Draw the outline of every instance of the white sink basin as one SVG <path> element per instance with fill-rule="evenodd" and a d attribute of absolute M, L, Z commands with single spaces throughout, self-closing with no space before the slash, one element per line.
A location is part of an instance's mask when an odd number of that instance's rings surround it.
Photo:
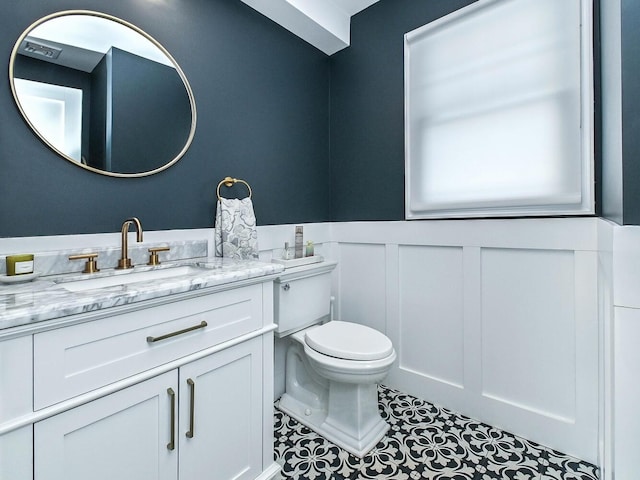
<path fill-rule="evenodd" d="M 178 266 L 154 270 L 138 271 L 133 270 L 129 271 L 122 271 L 110 276 L 64 280 L 57 282 L 65 289 L 73 292 L 77 292 L 114 286 L 126 285 L 134 283 L 142 282 L 174 277 L 196 273 L 204 271 L 203 269 L 192 266 Z"/>

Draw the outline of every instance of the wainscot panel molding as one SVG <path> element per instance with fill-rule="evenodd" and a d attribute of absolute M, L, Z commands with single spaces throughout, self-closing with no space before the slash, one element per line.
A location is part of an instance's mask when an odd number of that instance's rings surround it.
<path fill-rule="evenodd" d="M 612 460 L 614 429 L 612 422 L 614 394 L 622 392 L 623 382 L 613 386 L 613 296 L 614 232 L 619 246 L 624 240 L 617 228 L 597 218 L 323 223 L 304 224 L 304 239 L 314 241 L 317 253 L 340 263 L 333 273 L 334 318 L 365 324 L 385 332 L 393 341 L 399 358 L 385 384 L 604 467 Z M 120 245 L 120 232 L 104 234 L 0 239 L 0 253 L 35 252 L 45 251 Z M 260 259 L 267 262 L 280 254 L 285 241 L 294 244 L 294 224 L 258 227 Z M 206 240 L 212 252 L 213 228 L 145 232 L 145 242 Z M 284 391 L 284 355 L 287 341 L 276 341 L 274 399 Z M 616 256 L 618 280 L 626 260 Z M 620 352 L 629 351 L 628 343 L 619 342 Z M 31 443 L 28 435 L 17 432 L 25 444 Z M 640 233 L 640 229 L 625 227 L 625 232 Z M 604 339 L 604 352 L 599 352 L 600 336 Z M 633 257 L 633 239 L 627 240 Z M 631 405 L 618 402 L 617 408 Z M 625 324 L 634 328 L 627 316 Z"/>
<path fill-rule="evenodd" d="M 640 385 L 638 381 L 638 372 L 640 368 L 640 350 L 637 345 L 640 334 L 640 226 L 613 226 L 613 315 L 610 311 L 611 303 L 604 304 L 602 310 L 605 317 L 604 335 L 605 355 L 604 397 L 605 403 L 605 469 L 605 480 L 638 478 L 638 452 L 640 448 L 640 416 L 637 411 L 640 400 Z"/>
<path fill-rule="evenodd" d="M 481 302 L 482 396 L 513 407 L 524 409 L 568 423 L 575 422 L 576 384 L 576 333 L 574 300 L 576 264 L 576 252 L 564 250 L 503 249 L 482 248 L 481 253 Z"/>
<path fill-rule="evenodd" d="M 361 323 L 383 330 L 393 341 L 399 359 L 384 383 L 532 440 L 597 464 L 600 454 L 598 282 L 598 218 L 531 219 L 405 222 L 357 222 L 332 224 L 331 253 L 338 262 L 335 318 Z"/>
<path fill-rule="evenodd" d="M 640 308 L 640 291 L 638 287 L 640 283 L 640 227 L 636 226 L 626 226 L 614 228 L 613 245 L 614 254 L 613 259 L 614 277 L 613 281 L 615 286 L 614 293 L 614 302 L 616 306 L 635 308 Z"/>
<path fill-rule="evenodd" d="M 464 273 L 463 264 L 464 250 L 459 247 L 443 247 L 403 245 L 399 247 L 399 273 L 398 277 L 399 293 L 399 343 L 396 347 L 400 353 L 399 368 L 459 388 L 464 387 Z M 439 336 L 429 335 L 433 331 L 439 331 Z M 446 363 L 440 360 L 447 358 Z"/>
<path fill-rule="evenodd" d="M 614 306 L 613 299 L 613 241 L 615 226 L 613 222 L 601 219 L 598 223 L 598 240 L 599 244 L 598 261 L 598 274 L 599 330 L 601 350 L 601 359 L 599 372 L 600 380 L 600 393 L 599 400 L 600 404 L 599 419 L 600 443 L 600 464 L 602 480 L 613 480 L 614 449 L 613 434 L 613 396 L 614 392 L 613 331 Z"/>
<path fill-rule="evenodd" d="M 640 400 L 640 385 L 637 380 L 638 370 L 640 363 L 640 349 L 638 349 L 638 340 L 640 336 L 640 309 L 621 307 L 615 307 L 614 340 L 613 345 L 614 353 L 614 381 L 615 389 L 613 399 L 614 420 L 613 427 L 614 478 L 628 479 L 637 478 L 638 472 L 638 450 L 640 446 L 640 416 L 637 411 Z"/>

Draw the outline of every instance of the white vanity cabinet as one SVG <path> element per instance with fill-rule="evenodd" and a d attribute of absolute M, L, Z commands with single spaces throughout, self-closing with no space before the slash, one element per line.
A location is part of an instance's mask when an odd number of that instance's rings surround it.
<path fill-rule="evenodd" d="M 180 368 L 180 407 L 178 436 L 179 464 L 179 479 L 195 479 L 246 480 L 255 478 L 262 472 L 262 378 L 261 357 L 262 347 L 260 339 L 254 339 Z"/>
<path fill-rule="evenodd" d="M 262 471 L 262 346 L 260 338 L 254 338 L 176 369 L 42 421 L 35 424 L 34 437 L 35 480 L 118 480 L 234 479 L 255 479 Z"/>
<path fill-rule="evenodd" d="M 159 480 L 176 480 L 178 467 L 177 448 L 171 452 L 166 446 L 170 439 L 172 421 L 175 417 L 168 391 L 169 387 L 175 394 L 178 388 L 178 372 L 169 372 L 162 375 L 38 422 L 34 426 L 34 475 L 37 480 L 90 479 L 95 480 L 120 479 Z"/>
<path fill-rule="evenodd" d="M 30 336 L 24 336 L 0 341 L 0 425 L 12 422 L 15 418 L 19 418 L 29 414 L 32 410 L 32 345 Z M 0 480 L 26 480 L 31 479 L 33 462 L 32 455 L 33 433 L 30 425 L 25 425 L 12 430 L 0 436 Z"/>
<path fill-rule="evenodd" d="M 23 480 L 182 480 L 201 479 L 224 480 L 268 480 L 280 471 L 273 459 L 273 282 L 264 281 L 207 293 L 187 294 L 100 311 L 87 320 L 82 316 L 57 328 L 44 328 L 20 339 L 22 347 L 29 347 L 28 381 L 23 396 L 29 400 L 29 412 L 21 412 L 15 428 L 8 429 L 6 417 L 0 429 L 0 479 Z M 2 466 L 4 452 L 20 450 L 27 450 L 20 469 Z M 25 415 L 34 419 L 29 423 L 23 420 Z"/>

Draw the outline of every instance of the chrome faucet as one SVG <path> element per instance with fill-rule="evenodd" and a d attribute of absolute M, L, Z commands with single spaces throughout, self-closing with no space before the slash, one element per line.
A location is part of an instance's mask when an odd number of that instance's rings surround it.
<path fill-rule="evenodd" d="M 118 263 L 117 269 L 128 269 L 133 268 L 133 266 L 130 258 L 128 258 L 128 231 L 130 223 L 135 223 L 137 231 L 137 242 L 143 242 L 143 230 L 140 222 L 138 218 L 132 216 L 132 218 L 125 220 L 122 226 L 121 234 L 122 238 L 121 257 Z"/>

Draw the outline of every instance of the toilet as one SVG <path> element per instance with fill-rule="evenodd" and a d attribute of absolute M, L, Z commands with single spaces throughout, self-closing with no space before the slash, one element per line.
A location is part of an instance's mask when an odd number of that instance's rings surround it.
<path fill-rule="evenodd" d="M 389 338 L 380 332 L 367 326 L 331 319 L 331 272 L 338 263 L 327 261 L 288 269 L 276 281 L 274 297 L 276 336 L 289 339 L 285 363 L 285 391 L 278 403 L 278 408 L 335 444 L 360 458 L 373 448 L 390 427 L 379 414 L 378 407 L 377 384 L 387 375 L 397 355 Z"/>

